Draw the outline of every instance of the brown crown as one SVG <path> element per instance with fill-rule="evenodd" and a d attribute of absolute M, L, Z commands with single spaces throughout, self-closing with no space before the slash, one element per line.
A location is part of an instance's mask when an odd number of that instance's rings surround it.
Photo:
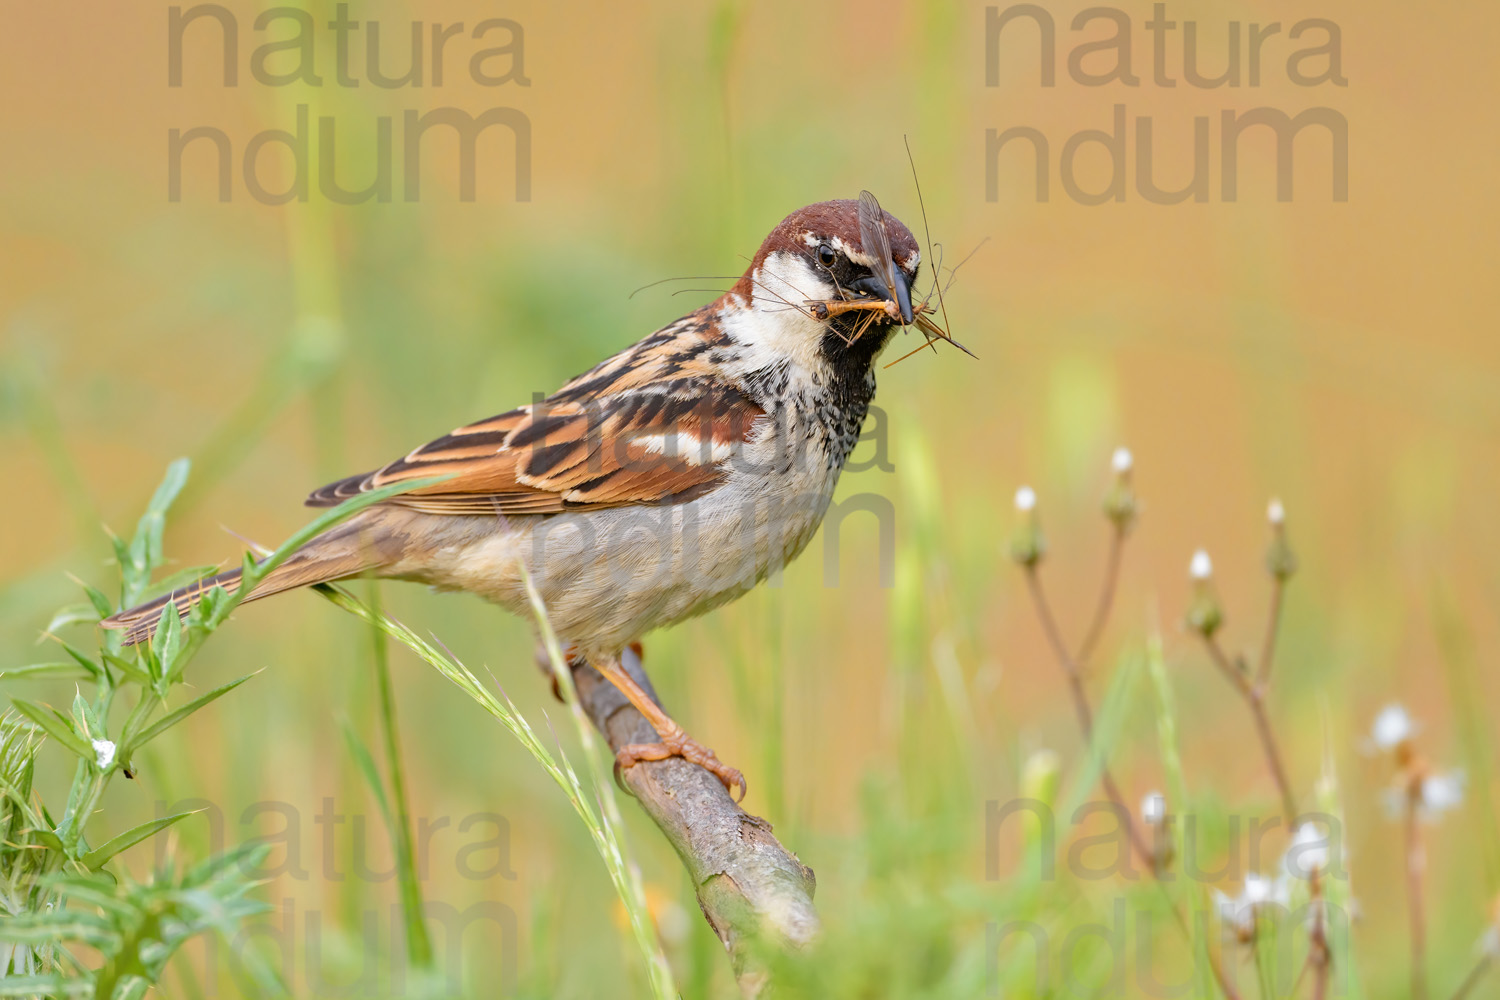
<path fill-rule="evenodd" d="M 766 238 L 753 259 L 750 268 L 730 292 L 749 300 L 752 284 L 749 276 L 775 251 L 785 251 L 802 254 L 811 258 L 813 251 L 803 237 L 809 232 L 821 239 L 839 238 L 848 248 L 863 250 L 858 214 L 859 201 L 851 199 L 838 199 L 813 204 L 793 212 L 780 222 Z M 919 249 L 918 243 L 905 225 L 888 212 L 881 209 L 895 262 L 907 271 Z"/>

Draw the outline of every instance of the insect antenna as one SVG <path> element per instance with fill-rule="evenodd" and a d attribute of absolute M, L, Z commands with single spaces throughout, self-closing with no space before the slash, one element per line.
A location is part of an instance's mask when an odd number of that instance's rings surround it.
<path fill-rule="evenodd" d="M 921 192 L 913 155 L 910 146 L 909 137 L 904 135 L 903 140 L 908 156 L 913 175 L 914 185 L 919 201 L 919 208 L 922 216 L 924 231 L 924 236 L 928 244 L 929 256 L 933 256 L 932 243 L 930 237 L 930 229 L 925 210 L 925 202 Z M 948 320 L 944 298 L 935 265 L 934 274 L 934 288 L 938 295 L 939 307 L 943 320 L 944 337 L 951 340 L 951 336 L 947 332 L 950 325 Z"/>
<path fill-rule="evenodd" d="M 882 367 L 887 369 L 907 359 L 924 350 L 931 345 L 935 344 L 936 339 L 947 339 L 945 338 L 935 338 L 929 335 L 926 330 L 918 323 L 920 331 L 924 334 L 924 343 Z"/>
<path fill-rule="evenodd" d="M 944 286 L 945 290 L 950 288 L 956 277 L 957 271 L 976 255 L 979 250 L 989 241 L 989 237 L 985 237 L 956 265 L 950 270 L 947 284 Z"/>
<path fill-rule="evenodd" d="M 681 276 L 665 278 L 642 286 L 633 291 L 628 298 L 632 298 L 638 293 L 669 282 L 689 280 L 720 280 L 739 281 L 744 275 L 699 275 L 697 276 Z M 810 310 L 789 300 L 752 275 L 750 280 L 754 285 L 779 302 L 811 319 L 815 319 Z M 671 292 L 672 296 L 692 292 L 715 292 L 722 294 L 728 290 L 715 288 L 685 288 Z M 793 291 L 803 295 L 802 291 L 791 286 Z"/>

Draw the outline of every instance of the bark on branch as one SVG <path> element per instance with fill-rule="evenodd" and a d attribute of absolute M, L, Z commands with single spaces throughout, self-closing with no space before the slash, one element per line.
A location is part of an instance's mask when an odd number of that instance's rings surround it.
<path fill-rule="evenodd" d="M 820 928 L 813 902 L 815 875 L 776 839 L 768 822 L 745 812 L 732 800 L 718 779 L 698 766 L 679 759 L 640 763 L 623 771 L 623 781 L 675 849 L 692 878 L 703 915 L 729 953 L 743 995 L 758 997 L 767 986 L 766 968 L 756 957 L 758 936 L 786 949 L 809 945 Z M 627 743 L 653 743 L 658 739 L 649 723 L 615 688 L 586 663 L 574 663 L 573 673 L 580 703 L 613 750 Z M 621 660 L 628 672 L 659 702 L 637 655 L 628 650 Z"/>

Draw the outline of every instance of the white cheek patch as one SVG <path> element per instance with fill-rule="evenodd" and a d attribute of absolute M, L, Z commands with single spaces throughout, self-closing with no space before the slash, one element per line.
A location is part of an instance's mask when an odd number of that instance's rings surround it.
<path fill-rule="evenodd" d="M 802 310 L 806 301 L 836 297 L 836 288 L 826 275 L 817 271 L 800 255 L 779 251 L 768 255 L 762 267 L 753 272 L 754 285 L 752 293 L 754 307 L 760 310 L 794 309 Z"/>
<path fill-rule="evenodd" d="M 719 319 L 725 331 L 745 349 L 731 367 L 738 371 L 751 371 L 789 364 L 807 373 L 820 367 L 819 346 L 827 325 L 812 318 L 804 303 L 809 300 L 838 298 L 836 287 L 798 254 L 779 251 L 768 255 L 761 268 L 754 269 L 751 308 L 726 311 Z"/>

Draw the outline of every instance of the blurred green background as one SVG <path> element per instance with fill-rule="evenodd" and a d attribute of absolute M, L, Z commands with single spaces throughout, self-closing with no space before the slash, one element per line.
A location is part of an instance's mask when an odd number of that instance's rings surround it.
<path fill-rule="evenodd" d="M 196 470 L 166 538 L 179 566 L 238 557 L 234 532 L 272 545 L 308 519 L 300 498 L 326 480 L 376 466 L 451 427 L 515 406 L 712 297 L 716 279 L 638 288 L 667 277 L 738 274 L 768 229 L 799 205 L 869 189 L 916 231 L 921 219 L 902 136 L 909 138 L 932 230 L 952 263 L 984 240 L 947 299 L 954 334 L 983 358 L 922 354 L 880 376 L 888 464 L 845 476 L 839 496 L 876 492 L 896 505 L 895 587 L 880 588 L 875 522 L 855 516 L 844 530 L 839 586 L 825 586 L 821 540 L 774 586 L 647 642 L 647 665 L 676 717 L 750 777 L 749 807 L 817 872 L 830 959 L 808 996 L 984 996 L 988 923 L 1043 906 L 1064 926 L 1107 911 L 1121 884 L 1045 886 L 1040 904 L 1017 888 L 1014 838 L 1000 844 L 1005 880 L 985 880 L 985 802 L 1015 797 L 1024 760 L 1051 747 L 1074 777 L 1084 761 L 1066 692 L 1005 550 L 1015 486 L 1033 484 L 1052 549 L 1045 571 L 1064 626 L 1076 636 L 1091 609 L 1107 536 L 1097 508 L 1115 445 L 1133 449 L 1144 506 L 1104 657 L 1136 658 L 1150 630 L 1162 629 L 1188 779 L 1202 810 L 1273 813 L 1275 798 L 1242 708 L 1179 627 L 1193 548 L 1214 554 L 1231 649 L 1254 649 L 1265 610 L 1264 503 L 1280 495 L 1303 567 L 1291 590 L 1273 709 L 1295 784 L 1308 797 L 1326 748 L 1346 806 L 1360 983 L 1369 997 L 1407 995 L 1399 828 L 1381 810 L 1386 765 L 1360 751 L 1370 718 L 1391 699 L 1411 707 L 1429 755 L 1470 775 L 1466 806 L 1430 834 L 1434 991 L 1444 995 L 1465 971 L 1499 882 L 1489 724 L 1500 705 L 1500 340 L 1494 333 L 1495 132 L 1481 107 L 1495 91 L 1495 8 L 1448 13 L 1383 2 L 1171 3 L 1170 16 L 1199 22 L 1206 69 L 1223 66 L 1226 21 L 1336 21 L 1348 86 L 1294 87 L 1280 67 L 1293 44 L 1270 44 L 1259 88 L 1152 87 L 1144 2 L 1121 5 L 1136 26 L 1138 87 L 1081 87 L 1064 73 L 1077 6 L 1057 5 L 1060 83 L 1042 88 L 1022 34 L 1006 35 L 999 87 L 985 87 L 984 5 L 977 3 L 364 4 L 350 14 L 382 23 L 388 72 L 406 67 L 409 23 L 509 17 L 524 27 L 524 85 L 477 86 L 463 66 L 481 44 L 455 37 L 443 86 L 388 88 L 334 86 L 329 31 L 317 32 L 323 87 L 263 87 L 249 76 L 251 47 L 287 30 L 254 31 L 255 4 L 229 4 L 240 30 L 239 86 L 224 88 L 214 31 L 189 29 L 182 87 L 168 87 L 168 5 L 7 4 L 0 119 L 0 437 L 9 467 L 0 536 L 0 664 L 30 663 L 53 608 L 77 598 L 69 576 L 112 581 L 103 523 L 126 532 L 170 458 L 191 455 Z M 136 781 L 113 786 L 105 810 L 121 825 L 150 817 L 156 800 L 209 799 L 222 810 L 229 842 L 283 828 L 275 814 L 241 825 L 241 811 L 261 799 L 292 806 L 307 878 L 276 877 L 264 897 L 294 915 L 298 993 L 320 992 L 301 935 L 321 922 L 323 981 L 354 983 L 367 958 L 390 993 L 393 883 L 351 877 L 361 814 L 370 868 L 389 869 L 389 847 L 335 723 L 373 728 L 369 638 L 358 623 L 309 595 L 245 609 L 192 667 L 202 689 L 263 666 L 269 670 L 153 747 Z M 534 997 L 636 996 L 645 980 L 598 856 L 555 788 L 496 725 L 419 662 L 394 653 L 415 814 L 451 822 L 432 836 L 424 891 L 456 906 L 498 900 L 517 914 L 516 989 Z M 1350 121 L 1349 202 L 1329 200 L 1326 137 L 1300 138 L 1294 201 L 1276 202 L 1270 143 L 1245 143 L 1238 203 L 1188 204 L 1077 205 L 1057 187 L 1055 158 L 1067 135 L 1108 126 L 1114 103 L 1155 118 L 1162 185 L 1180 185 L 1190 164 L 1190 119 L 1229 108 L 1333 106 Z M 216 125 L 235 143 L 292 123 L 298 102 L 336 120 L 341 182 L 368 183 L 378 115 L 396 118 L 395 200 L 344 207 L 313 198 L 273 207 L 248 198 L 236 164 L 232 201 L 218 202 L 211 158 L 189 154 L 180 203 L 167 200 L 167 130 Z M 387 609 L 493 673 L 530 719 L 558 716 L 524 625 L 473 599 L 385 586 Z M 478 199 L 461 202 L 449 147 L 426 164 L 420 202 L 401 201 L 401 113 L 440 107 L 521 109 L 532 124 L 532 200 L 515 201 L 512 141 L 498 128 L 479 140 Z M 630 831 L 684 995 L 728 995 L 729 971 L 668 846 L 627 802 Z M 1163 785 L 1149 689 L 1136 671 L 1113 759 L 1130 799 Z M 1004 155 L 997 201 L 985 200 L 984 130 L 1031 124 L 1052 138 L 1053 197 L 1038 204 L 1023 160 Z M 493 832 L 460 821 L 495 812 L 509 822 L 508 877 L 465 878 L 457 855 Z M 507 954 L 482 922 L 462 944 L 469 992 L 491 996 Z M 199 949 L 169 994 L 216 988 Z M 209 849 L 206 824 L 185 824 L 174 844 L 193 857 Z M 14 682 L 4 690 L 59 702 L 69 685 Z M 1168 969 L 1186 961 L 1178 941 L 1158 945 Z M 326 797 L 350 823 L 314 823 Z M 221 961 L 217 990 L 242 990 Z"/>

